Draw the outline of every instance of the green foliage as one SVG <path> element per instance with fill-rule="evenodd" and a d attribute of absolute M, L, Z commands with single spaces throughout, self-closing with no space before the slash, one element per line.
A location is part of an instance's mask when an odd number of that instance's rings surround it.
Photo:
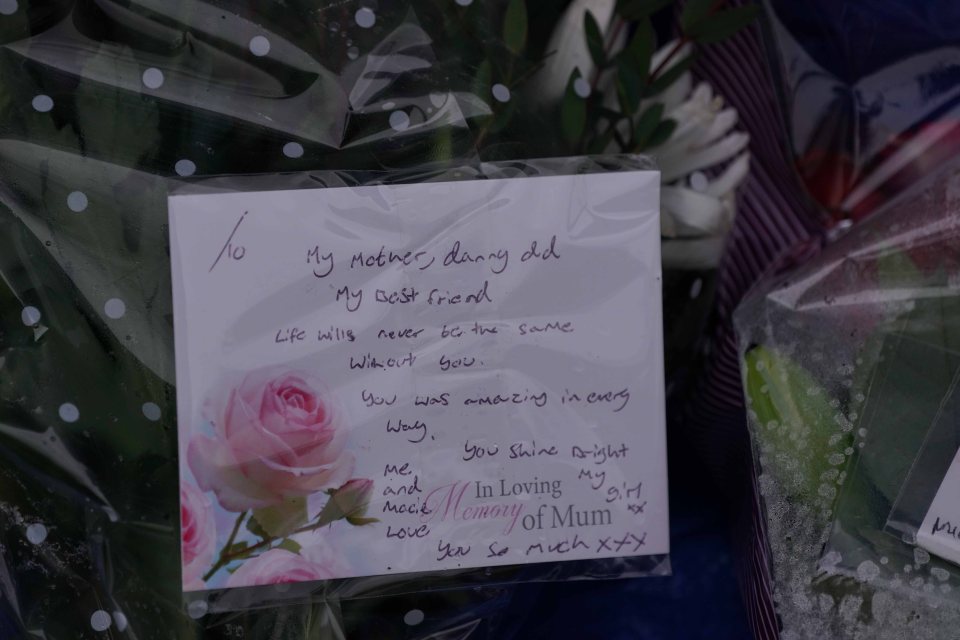
<path fill-rule="evenodd" d="M 586 120 L 586 101 L 575 92 L 575 83 L 581 76 L 579 69 L 575 69 L 570 75 L 561 107 L 561 125 L 564 138 L 569 144 L 574 145 L 579 141 L 584 131 Z"/>
<path fill-rule="evenodd" d="M 307 509 L 306 498 L 289 498 L 279 505 L 258 509 L 254 511 L 251 519 L 256 521 L 261 529 L 271 537 L 284 537 L 307 523 Z"/>
<path fill-rule="evenodd" d="M 599 68 L 603 68 L 606 64 L 606 58 L 603 37 L 599 25 L 591 12 L 588 11 L 584 13 L 584 34 L 589 52 L 594 63 Z"/>
<path fill-rule="evenodd" d="M 505 46 L 512 52 L 519 55 L 523 50 L 526 44 L 528 25 L 526 5 L 524 0 L 510 0 L 504 19 L 503 37 Z"/>
<path fill-rule="evenodd" d="M 604 152 L 614 140 L 623 152 L 638 152 L 665 144 L 676 129 L 678 123 L 667 118 L 663 108 L 650 103 L 688 72 L 696 59 L 696 51 L 677 61 L 677 57 L 689 42 L 696 47 L 724 40 L 750 24 L 758 16 L 759 8 L 756 4 L 725 10 L 725 0 L 692 0 L 687 3 L 681 17 L 682 30 L 677 43 L 656 68 L 651 70 L 651 61 L 656 48 L 656 40 L 650 17 L 654 13 L 670 6 L 672 0 L 620 0 L 616 7 L 616 15 L 611 29 L 615 34 L 624 30 L 632 34 L 624 48 L 611 59 L 604 45 L 605 39 L 604 31 L 589 11 L 584 14 L 584 37 L 597 73 L 602 73 L 612 65 L 615 69 L 614 83 L 618 109 L 612 112 L 599 101 L 575 103 L 578 97 L 571 89 L 572 78 L 568 83 L 560 109 L 560 122 L 563 139 L 569 143 L 578 142 L 581 149 L 592 153 Z M 629 130 L 630 136 L 621 136 L 624 124 Z M 605 119 L 606 128 L 597 125 Z"/>

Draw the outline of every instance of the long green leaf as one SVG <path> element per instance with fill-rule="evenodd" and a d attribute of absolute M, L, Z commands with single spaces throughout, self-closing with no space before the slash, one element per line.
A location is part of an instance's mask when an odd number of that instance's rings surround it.
<path fill-rule="evenodd" d="M 575 69 L 570 75 L 561 106 L 561 126 L 564 139 L 571 145 L 576 144 L 580 139 L 583 133 L 586 121 L 586 100 L 575 92 L 574 84 L 580 76 L 579 69 Z"/>
<path fill-rule="evenodd" d="M 633 144 L 639 150 L 647 147 L 647 143 L 656 130 L 662 119 L 664 111 L 664 105 L 661 103 L 657 103 L 645 109 L 637 122 L 635 128 Z"/>
<path fill-rule="evenodd" d="M 528 25 L 527 12 L 525 4 L 525 0 L 510 0 L 504 20 L 503 36 L 506 47 L 515 54 L 519 55 L 523 50 L 526 44 Z"/>
<path fill-rule="evenodd" d="M 616 85 L 621 108 L 624 114 L 631 115 L 635 113 L 639 105 L 641 97 L 641 83 L 639 74 L 629 65 L 621 60 L 617 66 L 617 78 Z"/>
<path fill-rule="evenodd" d="M 659 77 L 652 79 L 645 92 L 646 97 L 656 96 L 668 88 L 690 69 L 695 59 L 695 54 L 691 54 L 662 73 Z"/>
<path fill-rule="evenodd" d="M 646 84 L 650 72 L 651 60 L 655 46 L 655 35 L 650 19 L 642 19 L 638 23 L 633 36 L 628 44 L 620 54 L 620 58 L 635 69 L 641 84 Z"/>
<path fill-rule="evenodd" d="M 675 131 L 677 127 L 677 121 L 670 119 L 659 121 L 651 136 L 646 140 L 646 148 L 655 148 L 665 143 Z"/>
<path fill-rule="evenodd" d="M 587 46 L 592 59 L 594 63 L 599 69 L 606 65 L 606 58 L 604 50 L 604 45 L 602 33 L 598 24 L 595 18 L 591 12 L 587 11 L 584 14 L 584 30 Z"/>

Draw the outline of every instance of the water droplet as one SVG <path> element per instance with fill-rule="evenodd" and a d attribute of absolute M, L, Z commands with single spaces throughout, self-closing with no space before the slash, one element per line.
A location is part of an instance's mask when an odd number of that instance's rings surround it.
<path fill-rule="evenodd" d="M 351 60 L 357 59 L 359 55 L 359 51 L 358 47 L 354 46 L 350 46 L 347 51 L 347 57 Z"/>
<path fill-rule="evenodd" d="M 46 540 L 48 533 L 47 527 L 41 523 L 33 523 L 26 528 L 26 538 L 31 544 L 38 545 L 42 543 Z"/>
<path fill-rule="evenodd" d="M 112 622 L 110 614 L 102 610 L 97 610 L 91 615 L 90 622 L 91 627 L 96 631 L 105 631 L 111 626 Z"/>
<path fill-rule="evenodd" d="M 399 110 L 390 113 L 389 120 L 390 126 L 396 131 L 401 132 L 406 130 L 410 125 L 409 117 L 406 112 Z"/>
<path fill-rule="evenodd" d="M 120 298 L 111 298 L 104 304 L 104 311 L 107 316 L 112 319 L 118 319 L 124 316 L 126 311 L 125 303 Z"/>
<path fill-rule="evenodd" d="M 203 617 L 208 612 L 208 603 L 204 600 L 196 600 L 189 603 L 187 609 L 188 615 L 193 619 L 198 619 Z"/>
<path fill-rule="evenodd" d="M 391 110 L 395 108 L 396 107 L 396 103 L 392 101 L 387 101 L 382 104 L 381 107 L 384 110 Z"/>
<path fill-rule="evenodd" d="M 39 112 L 44 113 L 51 111 L 53 109 L 54 103 L 51 97 L 46 95 L 41 94 L 34 97 L 31 104 L 34 109 Z"/>
<path fill-rule="evenodd" d="M 67 204 L 69 209 L 78 213 L 84 211 L 89 204 L 87 196 L 82 191 L 72 191 L 67 198 Z"/>
<path fill-rule="evenodd" d="M 256 35 L 249 42 L 249 49 L 252 54 L 259 57 L 265 56 L 269 53 L 271 46 L 269 40 L 265 37 L 261 35 Z"/>
<path fill-rule="evenodd" d="M 193 175 L 196 171 L 196 167 L 195 163 L 187 159 L 182 159 L 177 161 L 174 168 L 176 173 L 181 176 L 185 177 Z"/>
<path fill-rule="evenodd" d="M 16 12 L 18 8 L 18 4 L 17 0 L 0 0 L 0 15 L 11 15 Z"/>
<path fill-rule="evenodd" d="M 128 620 L 124 613 L 116 610 L 113 614 L 113 619 L 118 631 L 122 632 L 125 631 L 128 626 Z"/>
<path fill-rule="evenodd" d="M 472 4 L 473 0 L 455 0 L 456 4 L 457 4 L 464 7 L 468 6 Z"/>
<path fill-rule="evenodd" d="M 436 108 L 440 108 L 446 103 L 447 99 L 447 94 L 442 92 L 432 91 L 429 95 L 429 99 L 432 105 Z"/>
<path fill-rule="evenodd" d="M 423 611 L 418 609 L 412 609 L 405 614 L 403 619 L 405 624 L 409 626 L 415 626 L 421 624 L 425 618 L 425 615 Z"/>
<path fill-rule="evenodd" d="M 142 405 L 142 413 L 148 420 L 156 422 L 156 421 L 160 420 L 162 413 L 160 407 L 156 404 L 152 402 L 147 402 Z"/>
<path fill-rule="evenodd" d="M 511 93 L 508 87 L 500 83 L 492 85 L 491 92 L 496 100 L 504 103 L 510 101 Z"/>
<path fill-rule="evenodd" d="M 40 311 L 35 306 L 28 306 L 23 308 L 21 315 L 21 320 L 24 325 L 30 327 L 37 325 L 40 321 L 42 316 Z"/>
<path fill-rule="evenodd" d="M 283 153 L 286 157 L 293 158 L 301 158 L 304 154 L 304 149 L 302 145 L 296 142 L 287 142 L 283 147 Z"/>
<path fill-rule="evenodd" d="M 917 566 L 924 565 L 930 562 L 930 554 L 924 549 L 917 547 L 914 550 L 914 561 Z"/>
<path fill-rule="evenodd" d="M 76 405 L 68 402 L 62 404 L 59 408 L 58 412 L 60 417 L 64 422 L 71 423 L 76 422 L 79 418 L 79 411 Z"/>
<path fill-rule="evenodd" d="M 874 562 L 867 560 L 860 563 L 857 568 L 857 575 L 861 580 L 869 582 L 877 578 L 880 574 L 880 569 Z"/>
<path fill-rule="evenodd" d="M 706 175 L 703 172 L 697 171 L 690 175 L 689 182 L 690 186 L 694 191 L 702 193 L 709 187 L 709 181 Z"/>
<path fill-rule="evenodd" d="M 354 17 L 357 25 L 362 28 L 369 28 L 375 25 L 376 19 L 375 13 L 370 8 L 364 7 L 357 10 Z"/>
<path fill-rule="evenodd" d="M 588 98 L 592 92 L 590 84 L 584 77 L 579 77 L 574 80 L 573 87 L 574 93 L 581 98 Z"/>
<path fill-rule="evenodd" d="M 156 68 L 147 68 L 142 75 L 142 81 L 145 86 L 150 89 L 159 89 L 163 84 L 165 79 L 162 71 Z"/>
<path fill-rule="evenodd" d="M 690 290 L 689 295 L 691 299 L 696 299 L 700 294 L 702 290 L 703 282 L 701 278 L 697 278 L 693 283 Z"/>

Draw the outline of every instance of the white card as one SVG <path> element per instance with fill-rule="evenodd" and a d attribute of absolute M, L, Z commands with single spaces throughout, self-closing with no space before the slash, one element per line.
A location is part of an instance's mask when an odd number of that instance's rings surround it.
<path fill-rule="evenodd" d="M 169 201 L 175 317 L 184 591 L 444 569 L 663 554 L 669 551 L 660 266 L 659 173 L 620 173 L 360 187 L 172 196 Z"/>
<path fill-rule="evenodd" d="M 916 535 L 917 545 L 942 558 L 960 564 L 960 451 L 958 451 L 951 464 L 932 503 L 925 516 L 922 524 Z"/>

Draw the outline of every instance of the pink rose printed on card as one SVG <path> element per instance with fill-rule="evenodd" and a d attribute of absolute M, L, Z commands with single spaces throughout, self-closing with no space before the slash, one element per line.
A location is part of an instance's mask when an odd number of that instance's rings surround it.
<path fill-rule="evenodd" d="M 275 548 L 246 562 L 229 577 L 226 587 L 253 586 L 323 580 L 328 580 L 343 574 L 344 566 L 327 564 L 322 559 L 314 558 L 308 549 L 295 553 L 285 549 Z"/>
<path fill-rule="evenodd" d="M 201 577 L 210 567 L 216 547 L 216 531 L 212 501 L 192 484 L 182 484 L 181 489 L 181 541 L 183 590 L 195 590 L 205 588 Z"/>
<path fill-rule="evenodd" d="M 337 578 L 329 562 L 313 562 L 302 550 L 326 527 L 339 520 L 353 526 L 373 525 L 377 520 L 365 516 L 373 490 L 373 480 L 352 477 L 355 459 L 347 448 L 350 429 L 335 396 L 323 383 L 308 372 L 272 367 L 257 370 L 219 385 L 208 394 L 203 404 L 204 432 L 195 433 L 186 446 L 186 465 L 196 482 L 197 487 L 184 482 L 181 499 L 184 590 L 188 591 Z M 325 504 L 312 518 L 308 512 L 308 497 L 325 495 Z M 215 520 L 221 522 L 219 540 Z"/>

